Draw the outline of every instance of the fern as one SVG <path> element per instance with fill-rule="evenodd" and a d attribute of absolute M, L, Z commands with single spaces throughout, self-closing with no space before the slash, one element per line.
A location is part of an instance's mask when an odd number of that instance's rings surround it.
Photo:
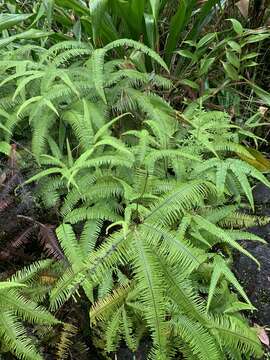
<path fill-rule="evenodd" d="M 240 142 L 240 129 L 231 123 L 228 115 L 222 112 L 209 112 L 197 107 L 179 115 L 166 100 L 163 91 L 170 88 L 170 81 L 158 75 L 141 71 L 127 51 L 127 59 L 109 58 L 109 54 L 119 47 L 130 47 L 148 56 L 166 70 L 166 66 L 160 56 L 142 44 L 132 40 L 122 39 L 95 50 L 89 45 L 72 41 L 58 44 L 44 50 L 33 48 L 28 58 L 24 60 L 24 50 L 6 54 L 0 63 L 1 88 L 7 97 L 0 104 L 1 123 L 8 130 L 2 141 L 10 141 L 20 126 L 30 126 L 29 137 L 38 169 L 19 189 L 32 182 L 38 183 L 37 194 L 48 207 L 56 206 L 63 220 L 56 230 L 57 240 L 51 226 L 40 226 L 40 237 L 46 251 L 54 254 L 57 262 L 41 261 L 13 276 L 14 288 L 6 288 L 6 280 L 0 292 L 5 292 L 7 301 L 2 300 L 4 310 L 1 320 L 1 336 L 9 350 L 25 359 L 41 358 L 28 339 L 19 320 L 52 325 L 60 323 L 33 300 L 42 299 L 49 293 L 50 310 L 57 311 L 67 302 L 79 301 L 83 291 L 90 304 L 90 326 L 101 329 L 107 352 L 115 351 L 123 339 L 133 352 L 137 347 L 144 333 L 151 335 L 152 347 L 148 358 L 156 360 L 172 359 L 176 352 L 189 359 L 218 359 L 261 358 L 260 340 L 241 315 L 242 310 L 253 308 L 241 286 L 230 269 L 232 248 L 258 261 L 237 241 L 244 238 L 253 241 L 263 241 L 241 229 L 257 222 L 268 222 L 240 210 L 246 198 L 253 211 L 252 181 L 258 180 L 269 186 L 269 182 L 263 174 L 236 156 L 250 154 Z M 73 332 L 65 326 L 61 334 L 56 356 L 64 358 L 72 340 Z M 218 246 L 219 254 L 212 252 Z"/>
<path fill-rule="evenodd" d="M 23 290 L 31 278 L 37 274 L 37 270 L 41 270 L 41 266 L 48 266 L 48 262 L 43 264 L 37 264 L 29 269 L 21 271 L 13 276 L 13 277 L 9 282 L 0 282 L 0 305 L 1 309 L 0 322 L 1 323 L 0 330 L 1 341 L 5 346 L 7 350 L 11 352 L 19 358 L 28 360 L 29 359 L 43 359 L 38 350 L 28 336 L 26 328 L 23 326 L 23 322 L 46 325 L 55 325 L 61 323 L 57 319 L 46 310 L 33 301 L 28 299 L 24 294 L 24 290 Z M 17 283 L 18 279 L 22 284 Z"/>

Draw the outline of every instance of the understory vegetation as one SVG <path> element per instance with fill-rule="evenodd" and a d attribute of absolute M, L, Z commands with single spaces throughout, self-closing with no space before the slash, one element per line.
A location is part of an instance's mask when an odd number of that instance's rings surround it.
<path fill-rule="evenodd" d="M 249 316 L 256 310 L 233 271 L 233 259 L 242 252 L 260 267 L 259 262 L 245 247 L 243 240 L 264 243 L 264 239 L 247 231 L 250 226 L 268 224 L 270 218 L 257 215 L 251 188 L 258 182 L 270 187 L 268 175 L 270 162 L 267 158 L 270 95 L 268 91 L 269 70 L 267 64 L 270 33 L 268 25 L 269 11 L 261 0 L 259 20 L 251 1 L 248 15 L 244 16 L 232 1 L 180 1 L 135 0 L 119 1 L 41 0 L 37 1 L 1 1 L 0 27 L 2 34 L 0 41 L 0 216 L 0 359 L 120 359 L 119 349 L 126 349 L 125 359 L 189 359 L 193 360 L 262 359 L 265 353 L 258 332 Z"/>

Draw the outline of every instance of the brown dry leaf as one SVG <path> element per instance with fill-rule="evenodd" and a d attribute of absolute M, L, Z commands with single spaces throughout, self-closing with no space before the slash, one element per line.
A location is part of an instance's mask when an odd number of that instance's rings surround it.
<path fill-rule="evenodd" d="M 270 160 L 265 157 L 261 152 L 257 150 L 252 148 L 246 147 L 246 150 L 252 155 L 253 159 L 246 156 L 238 153 L 238 156 L 243 160 L 252 165 L 257 169 L 263 172 L 267 172 L 270 171 Z"/>
<path fill-rule="evenodd" d="M 260 325 L 255 324 L 254 326 L 256 330 L 259 340 L 260 338 L 261 343 L 267 346 L 268 348 L 269 346 L 269 338 L 266 331 L 264 327 L 258 326 Z"/>
<path fill-rule="evenodd" d="M 264 116 L 265 114 L 268 110 L 268 108 L 263 106 L 260 106 L 259 109 L 258 109 L 261 115 Z"/>
<path fill-rule="evenodd" d="M 241 0 L 237 2 L 236 5 L 241 13 L 243 17 L 247 18 L 248 17 L 249 7 L 249 0 Z"/>

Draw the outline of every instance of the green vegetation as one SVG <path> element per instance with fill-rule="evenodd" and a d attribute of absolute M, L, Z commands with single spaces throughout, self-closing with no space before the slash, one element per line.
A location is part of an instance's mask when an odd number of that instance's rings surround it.
<path fill-rule="evenodd" d="M 94 350 L 104 360 L 124 345 L 134 353 L 146 338 L 150 345 L 148 358 L 153 360 L 186 359 L 196 360 L 259 359 L 264 355 L 256 330 L 244 315 L 256 310 L 232 270 L 233 253 L 241 252 L 259 264 L 238 240 L 265 241 L 245 228 L 270 221 L 255 214 L 252 186 L 258 181 L 270 187 L 266 173 L 270 170 L 269 162 L 261 151 L 265 142 L 262 129 L 267 123 L 261 107 L 270 105 L 270 96 L 257 74 L 261 59 L 260 49 L 270 36 L 268 28 L 247 29 L 235 18 L 226 19 L 227 2 L 208 0 L 201 5 L 196 1 L 119 0 L 107 1 L 38 1 L 2 1 L 0 52 L 0 147 L 1 159 L 0 182 L 0 216 L 21 224 L 18 233 L 1 232 L 0 333 L 2 359 L 89 359 Z M 77 318 L 84 318 L 90 316 L 82 327 Z M 214 28 L 217 20 L 225 26 Z M 18 249 L 26 250 L 22 256 Z"/>

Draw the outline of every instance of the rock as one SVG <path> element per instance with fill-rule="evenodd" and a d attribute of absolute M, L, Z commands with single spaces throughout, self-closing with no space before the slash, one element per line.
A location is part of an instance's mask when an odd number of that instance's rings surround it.
<path fill-rule="evenodd" d="M 265 204 L 270 203 L 270 188 L 263 184 L 263 183 L 259 183 L 254 187 L 253 192 L 253 194 L 254 200 L 256 204 Z"/>
<path fill-rule="evenodd" d="M 234 271 L 240 282 L 241 282 L 251 301 L 258 311 L 254 312 L 251 319 L 260 325 L 270 325 L 270 246 L 267 244 L 257 244 L 245 241 L 244 246 L 260 263 L 260 270 L 256 263 L 242 253 L 235 256 L 235 260 Z"/>
<path fill-rule="evenodd" d="M 120 347 L 117 352 L 117 359 L 120 360 L 134 360 L 132 359 L 141 360 L 147 360 L 151 347 L 151 343 L 150 339 L 144 338 L 141 342 L 138 349 L 135 353 L 131 352 L 126 346 Z M 115 359 L 115 357 L 112 358 Z"/>

